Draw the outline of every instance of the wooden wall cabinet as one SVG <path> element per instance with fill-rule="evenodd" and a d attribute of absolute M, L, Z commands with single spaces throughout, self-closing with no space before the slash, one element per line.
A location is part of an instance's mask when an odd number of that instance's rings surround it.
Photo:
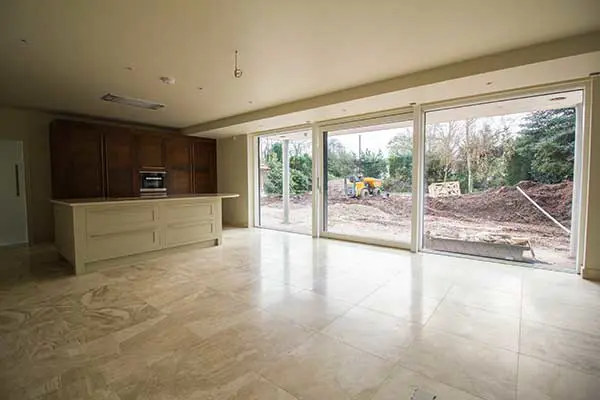
<path fill-rule="evenodd" d="M 104 197 L 126 197 L 139 195 L 139 169 L 165 169 L 167 173 L 167 190 L 169 194 L 215 193 L 217 189 L 216 152 L 216 141 L 212 139 L 190 137 L 172 133 L 167 133 L 109 125 L 96 124 L 65 120 L 55 120 L 51 125 L 50 133 L 52 168 L 52 180 L 53 198 L 58 199 Z"/>
<path fill-rule="evenodd" d="M 105 194 L 103 160 L 103 139 L 101 131 L 95 126 L 78 122 L 54 121 L 51 127 L 51 135 L 50 139 L 52 170 L 52 189 L 54 198 L 86 198 L 101 197 Z"/>
<path fill-rule="evenodd" d="M 193 193 L 193 183 L 192 176 L 193 172 L 192 157 L 192 142 L 188 137 L 165 138 L 164 143 L 165 162 L 166 166 L 167 174 L 166 180 L 167 184 L 167 190 L 169 194 L 182 194 Z"/>
<path fill-rule="evenodd" d="M 107 131 L 104 136 L 105 146 L 106 182 L 106 193 L 107 197 L 120 197 L 133 196 L 139 194 L 139 190 L 135 190 L 139 187 L 138 172 L 138 167 L 136 162 L 135 141 L 135 136 L 131 134 L 129 129 L 120 128 Z"/>

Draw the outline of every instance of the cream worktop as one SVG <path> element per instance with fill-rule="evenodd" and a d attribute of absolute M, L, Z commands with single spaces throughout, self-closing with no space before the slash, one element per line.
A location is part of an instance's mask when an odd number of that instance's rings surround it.
<path fill-rule="evenodd" d="M 77 274 L 85 273 L 111 263 L 127 263 L 129 258 L 192 244 L 219 245 L 222 239 L 222 199 L 238 197 L 236 194 L 217 193 L 192 195 L 155 197 L 119 198 L 103 198 L 64 200 L 52 200 L 54 209 L 56 246 L 61 254 L 74 266 Z"/>
<path fill-rule="evenodd" d="M 234 198 L 239 197 L 239 194 L 229 193 L 209 193 L 207 194 L 188 194 L 182 195 L 150 196 L 117 197 L 84 198 L 84 199 L 64 199 L 58 200 L 54 199 L 50 201 L 55 204 L 60 204 L 72 206 L 91 205 L 103 205 L 113 203 L 128 203 L 137 202 L 160 201 L 178 201 L 187 199 L 226 198 Z"/>

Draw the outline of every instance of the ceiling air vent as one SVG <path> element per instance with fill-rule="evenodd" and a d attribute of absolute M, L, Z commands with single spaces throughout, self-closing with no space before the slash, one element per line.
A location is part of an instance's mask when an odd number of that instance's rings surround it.
<path fill-rule="evenodd" d="M 158 110 L 166 107 L 166 105 L 159 103 L 154 102 L 141 99 L 120 96 L 110 93 L 108 93 L 101 97 L 103 101 L 118 103 L 134 107 L 152 110 Z"/>

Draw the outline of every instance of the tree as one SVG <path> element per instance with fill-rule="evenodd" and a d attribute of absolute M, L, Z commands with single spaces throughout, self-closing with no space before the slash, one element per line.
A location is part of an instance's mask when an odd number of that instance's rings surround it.
<path fill-rule="evenodd" d="M 338 140 L 333 138 L 328 140 L 327 169 L 328 176 L 332 178 L 341 178 L 355 174 L 358 166 L 358 160 L 355 153 L 347 150 Z"/>
<path fill-rule="evenodd" d="M 573 172 L 575 145 L 575 124 L 576 116 L 574 107 L 565 109 L 537 111 L 528 115 L 521 124 L 520 136 L 515 140 L 514 148 L 508 161 L 507 172 L 507 180 L 509 184 L 515 184 L 522 180 L 533 180 L 538 182 L 551 184 L 573 179 Z"/>
<path fill-rule="evenodd" d="M 383 178 L 387 173 L 388 166 L 387 164 L 387 160 L 384 156 L 381 150 L 376 153 L 368 149 L 363 151 L 359 158 L 359 173 L 366 177 Z"/>

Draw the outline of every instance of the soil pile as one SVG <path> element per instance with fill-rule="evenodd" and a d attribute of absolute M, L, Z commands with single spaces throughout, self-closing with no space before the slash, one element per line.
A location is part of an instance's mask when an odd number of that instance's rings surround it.
<path fill-rule="evenodd" d="M 437 216 L 450 217 L 462 219 L 482 219 L 503 222 L 511 222 L 552 225 L 554 223 L 545 216 L 514 187 L 502 187 L 497 189 L 454 197 L 432 198 L 427 198 L 427 213 Z M 543 184 L 527 181 L 523 181 L 517 185 L 540 206 L 564 225 L 569 227 L 571 218 L 571 209 L 573 184 L 568 181 L 553 185 Z"/>

